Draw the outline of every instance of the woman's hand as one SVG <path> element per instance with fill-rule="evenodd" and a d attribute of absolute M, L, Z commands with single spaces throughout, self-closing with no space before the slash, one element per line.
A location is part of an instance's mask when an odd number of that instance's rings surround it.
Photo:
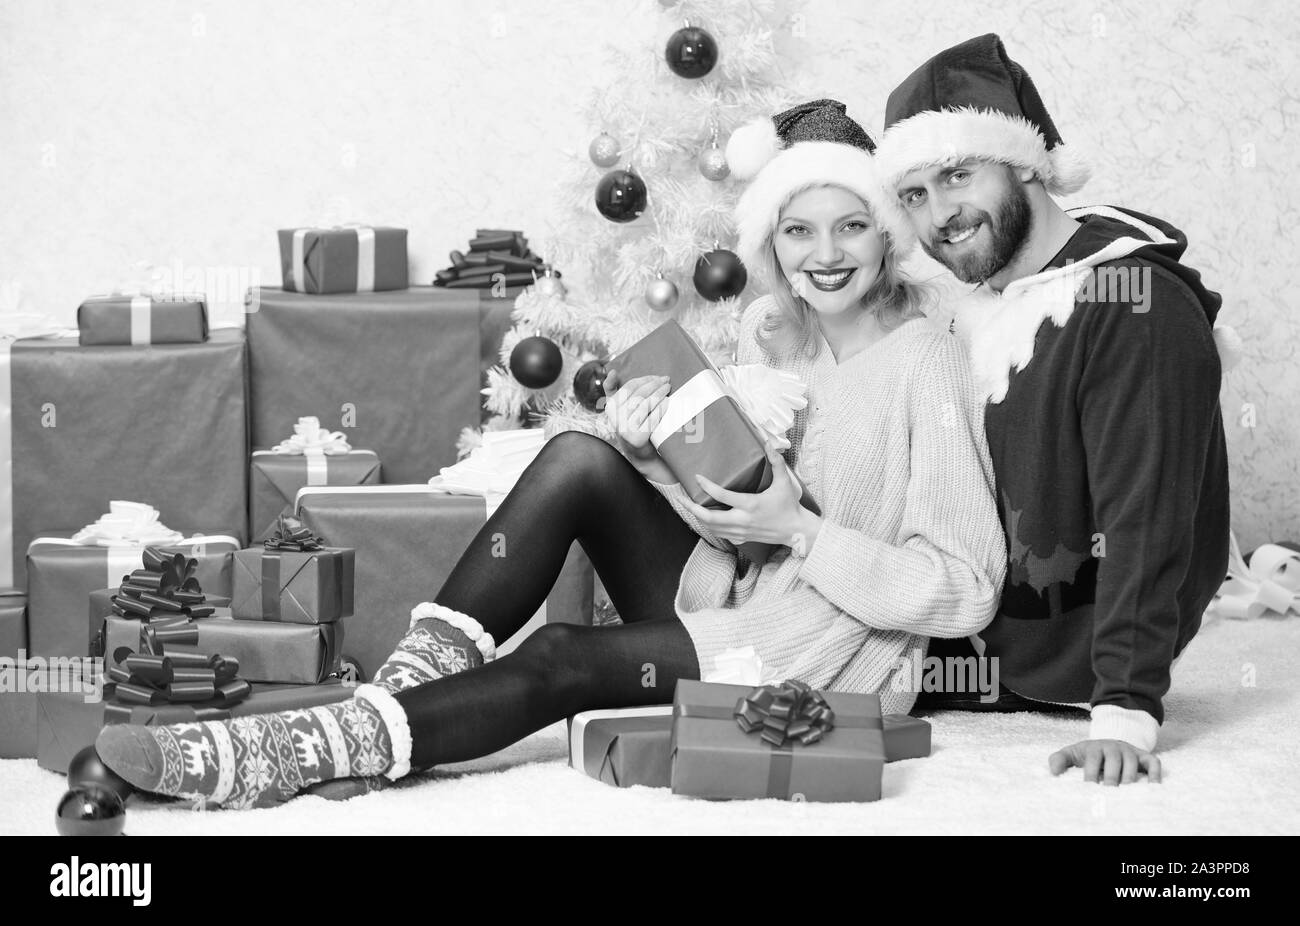
<path fill-rule="evenodd" d="M 796 555 L 806 555 L 815 540 L 821 524 L 821 517 L 800 505 L 802 489 L 783 457 L 769 440 L 766 453 L 773 468 L 773 478 L 770 486 L 761 493 L 740 493 L 727 490 L 698 475 L 694 477 L 711 497 L 732 507 L 725 511 L 706 508 L 688 501 L 684 502 L 694 516 L 717 536 L 738 545 L 750 541 L 789 546 Z"/>
<path fill-rule="evenodd" d="M 668 472 L 649 436 L 662 418 L 665 408 L 664 400 L 669 392 L 670 382 L 669 377 L 648 375 L 634 378 L 621 385 L 616 371 L 610 370 L 602 384 L 606 395 L 604 411 L 616 430 L 620 450 L 644 475 L 662 477 Z M 661 482 L 676 482 L 669 473 L 666 478 L 657 478 Z"/>

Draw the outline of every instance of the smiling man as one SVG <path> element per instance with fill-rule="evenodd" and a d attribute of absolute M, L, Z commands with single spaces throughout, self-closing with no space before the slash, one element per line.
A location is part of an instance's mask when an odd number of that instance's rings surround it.
<path fill-rule="evenodd" d="M 1112 206 L 1064 211 L 1053 198 L 1075 192 L 1087 182 L 1089 169 L 1062 140 L 1030 78 L 991 33 L 941 52 L 908 77 L 889 97 L 879 164 L 907 222 L 926 252 L 975 289 L 956 317 L 957 330 L 967 339 L 978 384 L 987 400 L 986 423 L 1010 565 L 997 618 L 968 645 L 998 663 L 1003 690 L 996 707 L 1017 710 L 1073 705 L 1091 710 L 1088 737 L 1050 756 L 1053 773 L 1081 765 L 1088 780 L 1115 783 L 1160 777 L 1154 752 L 1172 665 L 1193 635 L 1226 570 L 1229 518 L 1226 449 L 1218 398 L 1222 367 L 1216 343 L 1230 344 L 1231 334 L 1211 332 L 1221 302 L 1180 259 L 1187 245 L 1182 233 L 1164 221 Z M 949 693 L 919 700 L 917 706 L 987 708 L 968 696 Z"/>

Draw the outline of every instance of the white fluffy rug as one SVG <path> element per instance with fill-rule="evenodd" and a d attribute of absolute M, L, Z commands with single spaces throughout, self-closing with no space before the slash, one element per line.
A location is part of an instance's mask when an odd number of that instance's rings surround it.
<path fill-rule="evenodd" d="M 1213 620 L 1200 633 L 1176 668 L 1159 754 L 1164 764 L 1164 783 L 1106 787 L 1083 783 L 1078 769 L 1056 779 L 1046 770 L 1049 752 L 1082 738 L 1087 724 L 1055 715 L 934 714 L 934 755 L 885 767 L 884 799 L 862 805 L 698 801 L 647 788 L 616 790 L 567 767 L 564 724 L 553 726 L 490 758 L 443 768 L 397 788 L 339 803 L 307 796 L 270 810 L 195 813 L 178 804 L 130 802 L 127 825 L 128 834 L 585 834 L 589 833 L 878 834 L 1300 834 L 1300 801 L 1296 800 L 1295 775 L 1300 763 L 1300 620 L 1275 618 L 1246 622 Z M 38 769 L 34 760 L 0 761 L 0 834 L 54 834 L 53 811 L 66 785 L 62 776 Z"/>

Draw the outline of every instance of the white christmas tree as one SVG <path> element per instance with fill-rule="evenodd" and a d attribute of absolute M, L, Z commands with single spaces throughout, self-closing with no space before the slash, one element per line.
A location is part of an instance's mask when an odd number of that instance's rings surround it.
<path fill-rule="evenodd" d="M 616 78 L 593 90 L 587 110 L 591 144 L 574 154 L 556 211 L 543 236 L 534 235 L 536 250 L 564 275 L 562 280 L 544 278 L 518 297 L 500 352 L 500 365 L 490 369 L 485 393 L 486 431 L 544 425 L 548 434 L 575 429 L 612 439 L 606 416 L 583 405 L 574 394 L 574 377 L 585 362 L 606 360 L 670 318 L 680 322 L 717 364 L 729 363 L 734 355 L 738 318 L 753 294 L 754 273 L 740 290 L 734 273 L 719 287 L 703 287 L 714 299 L 704 298 L 693 283 L 697 262 L 717 249 L 729 249 L 735 242 L 732 213 L 741 185 L 729 178 L 723 150 L 732 131 L 744 123 L 786 109 L 796 96 L 790 66 L 799 55 L 799 19 L 788 4 L 769 0 L 684 0 L 642 10 L 646 37 L 608 50 Z M 521 340 L 543 337 L 558 347 L 563 366 L 554 381 L 538 389 L 523 385 L 511 372 L 511 357 Z M 620 179 L 636 198 L 638 177 L 646 192 L 643 212 L 634 217 L 635 201 L 615 222 L 597 209 L 598 187 Z M 462 456 L 479 444 L 480 434 L 467 428 L 459 444 Z M 710 257 L 710 268 L 722 270 L 728 255 Z"/>

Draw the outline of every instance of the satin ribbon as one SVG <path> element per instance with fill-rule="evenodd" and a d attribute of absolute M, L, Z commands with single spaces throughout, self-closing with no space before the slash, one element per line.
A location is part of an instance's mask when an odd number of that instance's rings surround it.
<path fill-rule="evenodd" d="M 788 680 L 779 686 L 759 686 L 739 700 L 733 712 L 737 724 L 746 734 L 759 732 L 761 739 L 772 747 L 769 761 L 767 797 L 783 799 L 790 798 L 795 746 L 810 747 L 819 742 L 834 726 L 835 715 L 821 694 L 798 680 Z"/>
<path fill-rule="evenodd" d="M 1247 565 L 1234 534 L 1230 534 L 1228 574 L 1210 608 L 1215 612 L 1229 618 L 1257 618 L 1268 612 L 1274 612 L 1281 615 L 1300 614 L 1300 553 L 1275 544 L 1265 544 L 1256 549 Z"/>
<path fill-rule="evenodd" d="M 112 663 L 106 673 L 111 683 L 105 693 L 112 703 L 105 706 L 105 722 L 129 722 L 134 706 L 187 705 L 203 719 L 216 719 L 221 712 L 247 698 L 252 692 L 251 683 L 238 677 L 239 661 L 216 654 L 166 653 L 166 644 L 195 645 L 198 641 L 198 630 L 191 622 L 166 620 L 141 627 L 139 651 L 133 652 L 124 647 L 111 655 Z"/>
<path fill-rule="evenodd" d="M 211 544 L 223 544 L 237 550 L 241 544 L 237 537 L 229 535 L 196 535 L 191 537 L 182 537 L 178 542 L 160 542 L 156 544 L 130 544 L 101 540 L 93 544 L 79 542 L 73 539 L 60 537 L 38 537 L 32 540 L 28 547 L 29 554 L 37 545 L 64 546 L 95 546 L 106 549 L 104 587 L 112 587 L 120 582 L 124 574 L 139 567 L 142 562 L 142 556 L 148 545 L 169 546 L 197 546 Z"/>
<path fill-rule="evenodd" d="M 328 464 L 325 456 L 350 453 L 352 449 L 342 432 L 328 430 L 320 426 L 319 419 L 313 416 L 305 416 L 298 419 L 292 435 L 274 446 L 270 452 L 277 454 L 304 456 L 307 469 L 308 485 L 328 485 Z"/>
<path fill-rule="evenodd" d="M 151 345 L 151 327 L 153 299 L 148 296 L 132 296 L 130 304 L 130 344 L 135 345 Z"/>
<path fill-rule="evenodd" d="M 691 377 L 664 400 L 664 413 L 659 423 L 651 432 L 650 439 L 656 448 L 685 427 L 715 402 L 730 397 L 757 429 L 771 437 L 779 449 L 788 449 L 790 445 L 786 433 L 794 422 L 794 411 L 807 407 L 806 384 L 795 375 L 758 364 L 726 366 L 720 371 L 710 366 Z"/>
<path fill-rule="evenodd" d="M 356 231 L 358 243 L 357 283 L 356 292 L 368 292 L 374 290 L 375 267 L 375 232 L 373 227 L 352 223 L 339 225 L 327 229 L 301 228 L 294 231 L 292 247 L 292 278 L 296 292 L 306 293 L 305 239 L 308 233 L 323 231 L 349 229 Z"/>
<path fill-rule="evenodd" d="M 215 609 L 207 603 L 196 576 L 197 560 L 178 553 L 170 554 L 153 547 L 148 547 L 140 554 L 141 566 L 126 576 L 111 599 L 114 615 L 148 621 L 159 619 L 202 619 L 212 615 Z"/>
<path fill-rule="evenodd" d="M 155 508 L 144 503 L 116 500 L 110 502 L 110 511 L 77 532 L 71 539 L 74 543 L 85 545 L 117 546 L 172 545 L 182 542 L 185 538 L 182 533 L 166 527 L 160 520 L 160 512 Z"/>

